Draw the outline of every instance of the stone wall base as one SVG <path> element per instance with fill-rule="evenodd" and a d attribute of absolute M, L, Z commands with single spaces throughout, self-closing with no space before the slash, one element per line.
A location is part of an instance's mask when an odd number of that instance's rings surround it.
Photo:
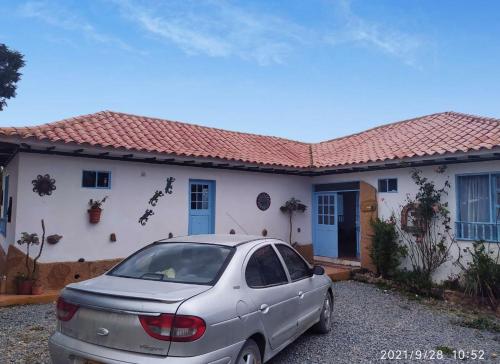
<path fill-rule="evenodd" d="M 293 247 L 311 264 L 315 263 L 314 262 L 313 244 L 308 244 L 302 245 L 296 244 Z"/>
<path fill-rule="evenodd" d="M 38 263 L 38 270 L 37 279 L 41 284 L 44 290 L 58 290 L 70 283 L 77 282 L 95 277 L 102 274 L 121 261 L 122 257 L 118 259 L 114 259 L 82 262 L 65 262 L 43 263 Z M 26 274 L 26 255 L 16 247 L 11 245 L 7 254 L 4 274 L 7 274 L 7 294 L 16 294 L 16 276 L 22 273 Z M 28 264 L 31 270 L 33 266 L 33 261 L 30 257 Z"/>
<path fill-rule="evenodd" d="M 1 247 L 0 245 L 0 277 L 4 275 L 6 273 L 6 269 L 7 255 L 3 249 L 2 245 Z"/>

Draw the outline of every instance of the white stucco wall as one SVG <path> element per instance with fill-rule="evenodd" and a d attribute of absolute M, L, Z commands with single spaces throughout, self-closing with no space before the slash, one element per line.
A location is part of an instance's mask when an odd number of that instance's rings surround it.
<path fill-rule="evenodd" d="M 146 244 L 158 239 L 167 237 L 170 232 L 175 236 L 186 235 L 188 231 L 188 179 L 216 180 L 216 208 L 215 233 L 228 233 L 233 228 L 237 233 L 260 234 L 265 227 L 270 236 L 288 240 L 288 219 L 279 210 L 279 206 L 291 196 L 301 200 L 309 207 L 306 213 L 298 215 L 294 218 L 293 240 L 303 244 L 311 243 L 311 217 L 310 213 L 312 184 L 354 181 L 364 181 L 377 188 L 378 178 L 398 178 L 398 193 L 378 193 L 379 216 L 387 219 L 393 211 L 399 212 L 408 194 L 414 195 L 417 189 L 410 177 L 410 168 L 331 175 L 311 178 L 305 177 L 142 163 L 21 153 L 7 166 L 6 173 L 10 174 L 10 194 L 13 198 L 12 223 L 8 224 L 7 242 L 0 235 L 0 242 L 5 249 L 19 238 L 22 231 L 41 232 L 40 219 L 45 218 L 48 234 L 61 234 L 63 238 L 57 245 L 47 245 L 41 261 L 45 262 L 106 259 L 124 257 Z M 434 167 L 422 167 L 423 175 L 434 180 L 440 187 L 448 175 L 451 185 L 447 200 L 449 204 L 453 227 L 456 215 L 455 175 L 467 173 L 500 172 L 500 161 L 449 165 L 444 175 L 437 174 Z M 90 189 L 81 187 L 81 175 L 83 170 L 108 170 L 112 172 L 111 189 Z M 148 202 L 155 190 L 163 190 L 168 176 L 175 176 L 174 193 L 161 198 L 146 226 L 140 226 L 138 219 L 149 206 Z M 51 196 L 40 197 L 32 191 L 33 187 L 31 182 L 37 175 L 49 173 L 55 179 L 57 188 Z M 105 204 L 101 222 L 95 226 L 88 223 L 87 205 L 90 198 L 100 199 L 106 195 L 110 197 Z M 268 192 L 272 198 L 271 208 L 263 213 L 257 208 L 255 200 L 259 192 Z M 449 261 L 436 273 L 435 280 L 446 279 L 450 273 L 458 271 Z M 456 249 L 470 246 L 470 242 L 460 241 L 452 252 L 456 257 Z M 110 233 L 116 233 L 118 241 L 114 243 L 109 240 Z M 499 244 L 492 244 L 493 249 L 499 249 Z"/>
<path fill-rule="evenodd" d="M 341 182 L 352 181 L 365 181 L 378 189 L 378 179 L 383 178 L 398 178 L 398 193 L 377 193 L 379 212 L 380 218 L 389 218 L 394 211 L 398 215 L 409 193 L 414 198 L 417 188 L 410 176 L 411 168 L 403 168 L 401 169 L 394 169 L 364 172 L 340 174 L 327 176 L 313 177 L 312 184 Z M 455 179 L 456 175 L 471 173 L 494 172 L 500 172 L 500 161 L 495 161 L 491 162 L 482 162 L 458 164 L 450 164 L 444 174 L 439 174 L 435 172 L 435 166 L 421 167 L 424 176 L 435 181 L 437 187 L 443 186 L 447 176 L 451 185 L 446 201 L 449 203 L 449 208 L 451 213 L 452 225 L 454 228 L 456 217 L 456 184 Z M 452 273 L 456 272 L 459 270 L 451 264 L 455 260 L 458 254 L 457 249 L 471 246 L 471 242 L 467 241 L 459 241 L 457 245 L 452 249 L 453 258 L 439 269 L 436 273 L 434 278 L 438 281 L 445 279 Z M 499 244 L 489 244 L 495 251 L 499 249 Z"/>
<path fill-rule="evenodd" d="M 288 218 L 279 211 L 279 207 L 290 197 L 296 197 L 309 205 L 311 178 L 282 175 L 142 163 L 21 153 L 19 161 L 19 178 L 18 189 L 15 233 L 8 235 L 17 239 L 22 231 L 41 233 L 40 219 L 44 218 L 48 234 L 63 234 L 63 239 L 56 245 L 47 245 L 40 262 L 73 261 L 80 259 L 93 260 L 124 257 L 143 246 L 155 240 L 167 237 L 170 231 L 175 236 L 186 235 L 188 231 L 188 179 L 216 180 L 216 206 L 215 233 L 228 233 L 233 228 L 237 233 L 260 234 L 265 227 L 269 236 L 288 240 Z M 82 169 L 111 171 L 111 189 L 90 189 L 81 187 Z M 175 176 L 173 194 L 161 198 L 146 226 L 141 226 L 137 221 L 147 208 L 151 208 L 148 202 L 155 190 L 163 190 L 168 176 Z M 311 243 L 310 210 L 294 219 L 294 241 L 301 243 Z M 39 174 L 48 174 L 56 180 L 56 189 L 51 196 L 41 197 L 34 193 L 31 181 Z M 101 199 L 106 195 L 110 196 L 103 207 L 101 222 L 95 225 L 89 224 L 87 211 L 89 199 Z M 265 213 L 256 207 L 256 198 L 259 192 L 268 192 L 271 197 L 271 206 Z M 110 242 L 110 233 L 117 234 L 117 242 Z M 232 216 L 245 230 L 244 232 L 228 215 Z"/>

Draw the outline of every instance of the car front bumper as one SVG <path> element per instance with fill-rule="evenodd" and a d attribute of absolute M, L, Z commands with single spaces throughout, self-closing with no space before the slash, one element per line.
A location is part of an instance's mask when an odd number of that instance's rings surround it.
<path fill-rule="evenodd" d="M 108 348 L 84 342 L 70 337 L 59 332 L 55 332 L 51 337 L 49 341 L 49 346 L 51 358 L 54 364 L 84 364 L 88 362 L 93 362 L 108 364 L 129 364 L 133 363 L 142 364 L 214 364 L 227 364 L 235 362 L 238 354 L 244 344 L 244 341 L 233 344 L 229 346 L 203 355 L 191 357 L 163 357 L 125 351 Z"/>

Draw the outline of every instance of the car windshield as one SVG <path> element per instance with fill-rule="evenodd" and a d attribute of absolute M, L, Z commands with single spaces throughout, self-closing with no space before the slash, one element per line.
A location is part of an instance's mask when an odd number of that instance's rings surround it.
<path fill-rule="evenodd" d="M 213 285 L 216 281 L 231 258 L 234 248 L 219 245 L 192 243 L 157 243 L 139 251 L 124 261 L 107 274 L 109 275 L 128 278 L 197 284 Z"/>

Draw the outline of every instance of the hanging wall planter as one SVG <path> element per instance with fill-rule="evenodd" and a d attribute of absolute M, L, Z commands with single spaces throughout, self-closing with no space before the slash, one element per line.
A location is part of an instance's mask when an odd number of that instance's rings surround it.
<path fill-rule="evenodd" d="M 92 208 L 88 210 L 89 218 L 89 222 L 92 224 L 96 224 L 100 222 L 100 220 L 102 209 L 100 208 Z"/>
<path fill-rule="evenodd" d="M 88 210 L 89 218 L 89 222 L 92 224 L 96 224 L 100 222 L 101 215 L 102 211 L 102 207 L 101 207 L 106 200 L 107 196 L 100 200 L 90 200 L 89 203 L 90 208 Z"/>

